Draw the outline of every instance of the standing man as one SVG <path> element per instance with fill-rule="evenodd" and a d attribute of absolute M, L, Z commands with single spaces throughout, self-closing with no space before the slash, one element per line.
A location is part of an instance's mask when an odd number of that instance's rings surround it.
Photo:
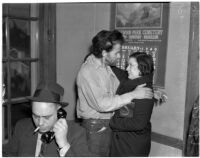
<path fill-rule="evenodd" d="M 66 121 L 66 111 L 61 108 L 69 104 L 68 103 L 60 102 L 60 98 L 64 93 L 64 89 L 60 85 L 53 83 L 42 83 L 38 85 L 33 97 L 28 97 L 32 102 L 32 118 L 26 118 L 18 122 L 15 127 L 12 139 L 9 142 L 3 149 L 3 156 L 16 157 L 35 157 L 33 156 L 52 157 L 67 156 L 72 157 L 79 156 L 77 157 L 88 156 L 94 156 L 88 150 L 85 129 L 75 123 L 71 121 Z"/>
<path fill-rule="evenodd" d="M 114 110 L 118 109 L 127 104 L 133 99 L 153 98 L 153 94 L 151 89 L 144 87 L 144 85 L 138 86 L 135 90 L 125 94 L 121 95 L 116 95 L 116 91 L 119 85 L 119 81 L 109 66 L 114 66 L 120 57 L 121 46 L 124 41 L 123 35 L 119 31 L 115 30 L 111 31 L 101 30 L 92 40 L 92 44 L 90 54 L 82 65 L 79 72 L 77 77 L 78 97 L 79 97 L 77 105 L 77 117 L 84 119 L 82 124 L 86 129 L 87 134 L 89 149 L 90 151 L 101 156 L 109 156 L 110 142 L 111 136 L 111 130 L 109 127 L 109 119 L 113 116 Z"/>

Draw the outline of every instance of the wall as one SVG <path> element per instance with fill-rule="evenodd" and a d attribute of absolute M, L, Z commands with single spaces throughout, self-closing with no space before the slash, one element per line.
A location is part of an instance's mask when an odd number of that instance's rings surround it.
<path fill-rule="evenodd" d="M 88 48 L 91 42 L 92 37 L 100 30 L 109 28 L 109 18 L 110 6 L 107 4 L 101 3 L 97 5 L 94 3 L 82 3 L 74 4 L 66 3 L 62 4 L 60 2 L 57 6 L 57 66 L 57 82 L 63 86 L 65 90 L 65 94 L 63 100 L 69 102 L 69 106 L 67 107 L 68 115 L 68 119 L 75 119 L 74 112 L 75 114 L 76 96 L 74 90 L 75 79 L 82 62 L 84 58 L 88 52 Z"/>
<path fill-rule="evenodd" d="M 191 12 L 190 27 L 190 32 L 189 47 L 188 60 L 188 64 L 190 65 L 187 70 L 187 89 L 186 94 L 185 111 L 184 128 L 185 132 L 184 135 L 184 139 L 188 140 L 187 139 L 188 133 L 188 128 L 190 127 L 190 123 L 191 119 L 190 118 L 194 103 L 199 95 L 199 2 L 193 2 L 191 3 L 191 7 L 190 14 Z M 186 152 L 185 153 L 185 155 L 188 155 Z M 187 143 L 185 142 L 184 142 L 185 144 Z"/>
<path fill-rule="evenodd" d="M 76 97 L 74 91 L 74 86 L 75 78 L 85 55 L 87 54 L 87 50 L 92 37 L 101 29 L 109 29 L 110 23 L 110 3 L 98 3 L 100 4 L 91 3 L 87 4 L 83 3 L 84 4 L 57 4 L 57 80 L 65 89 L 65 93 L 64 100 L 69 102 L 70 104 L 68 108 L 68 119 L 74 119 L 74 110 L 76 102 L 75 103 Z M 155 107 L 152 116 L 152 127 L 153 131 L 164 135 L 182 140 L 183 138 L 184 117 L 184 113 L 186 89 L 187 69 L 189 38 L 190 7 L 190 3 L 184 2 L 174 2 L 170 4 L 169 32 L 168 37 L 167 58 L 165 86 L 164 90 L 168 96 L 168 101 L 161 106 Z M 181 156 L 181 150 L 154 142 L 152 142 L 151 156 Z"/>
<path fill-rule="evenodd" d="M 165 85 L 165 89 L 164 89 L 168 96 L 168 101 L 164 105 L 156 107 L 153 112 L 152 119 L 152 130 L 158 133 L 178 139 L 183 141 L 184 125 L 185 99 L 186 95 L 187 71 L 188 54 L 189 42 L 189 35 L 190 13 L 190 3 L 184 2 L 186 3 L 176 3 L 171 3 L 170 6 L 169 29 L 168 40 L 166 74 Z M 162 150 L 164 155 L 168 155 L 168 153 L 170 157 L 173 152 L 174 156 L 181 156 L 182 154 L 180 149 L 173 148 L 169 147 L 169 149 L 171 148 L 170 152 L 167 150 Z M 158 150 L 161 144 L 157 143 L 154 143 L 151 152 L 151 156 L 158 155 L 156 156 L 161 156 Z"/>
<path fill-rule="evenodd" d="M 154 108 L 154 113 L 152 117 L 153 126 L 153 130 L 160 133 L 173 137 L 182 139 L 183 137 L 184 110 L 185 102 L 186 87 L 187 73 L 188 49 L 189 45 L 189 40 L 188 42 L 189 37 L 190 7 L 190 3 L 171 3 L 170 7 L 170 11 L 169 32 L 168 37 L 167 60 L 166 73 L 165 86 L 165 90 L 168 96 L 168 100 L 167 103 L 160 107 Z"/>

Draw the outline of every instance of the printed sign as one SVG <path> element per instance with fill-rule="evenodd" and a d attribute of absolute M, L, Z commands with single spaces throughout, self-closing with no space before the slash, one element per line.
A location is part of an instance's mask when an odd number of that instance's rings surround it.
<path fill-rule="evenodd" d="M 123 35 L 125 39 L 125 42 L 122 47 L 121 54 L 121 58 L 118 62 L 117 67 L 125 70 L 127 62 L 129 56 L 134 52 L 145 52 L 148 54 L 152 55 L 154 62 L 154 66 L 155 70 L 154 75 L 154 85 L 161 88 L 164 88 L 165 78 L 166 56 L 168 25 L 169 7 L 169 3 L 115 3 L 112 7 L 111 18 L 112 20 L 111 25 L 111 29 L 116 29 L 120 31 Z"/>

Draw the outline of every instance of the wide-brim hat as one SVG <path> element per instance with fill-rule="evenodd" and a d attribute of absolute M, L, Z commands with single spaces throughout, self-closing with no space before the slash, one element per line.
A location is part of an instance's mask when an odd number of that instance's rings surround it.
<path fill-rule="evenodd" d="M 61 105 L 63 107 L 67 106 L 70 103 L 64 102 L 62 102 L 60 101 L 62 96 L 64 95 L 64 88 L 59 85 L 59 84 L 52 82 L 44 83 L 46 82 L 42 82 L 40 83 L 39 83 L 37 87 L 33 96 L 31 97 L 27 97 L 28 100 L 38 102 L 42 102 L 57 103 Z"/>

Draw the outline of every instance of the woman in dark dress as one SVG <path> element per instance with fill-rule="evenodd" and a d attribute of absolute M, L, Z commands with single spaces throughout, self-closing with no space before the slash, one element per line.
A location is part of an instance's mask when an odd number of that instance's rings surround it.
<path fill-rule="evenodd" d="M 151 125 L 150 120 L 154 103 L 154 99 L 134 99 L 131 104 L 127 105 L 116 111 L 113 117 L 110 122 L 110 126 L 112 130 L 112 139 L 110 156 L 116 157 L 119 156 L 148 156 L 150 151 L 151 143 Z M 136 52 L 129 57 L 127 70 L 128 74 L 128 78 L 124 73 L 120 73 L 118 69 L 113 69 L 113 71 L 120 80 L 120 85 L 117 91 L 119 95 L 133 90 L 139 85 L 146 83 L 146 86 L 152 88 L 153 73 L 154 69 L 153 61 L 152 57 L 144 52 Z"/>

